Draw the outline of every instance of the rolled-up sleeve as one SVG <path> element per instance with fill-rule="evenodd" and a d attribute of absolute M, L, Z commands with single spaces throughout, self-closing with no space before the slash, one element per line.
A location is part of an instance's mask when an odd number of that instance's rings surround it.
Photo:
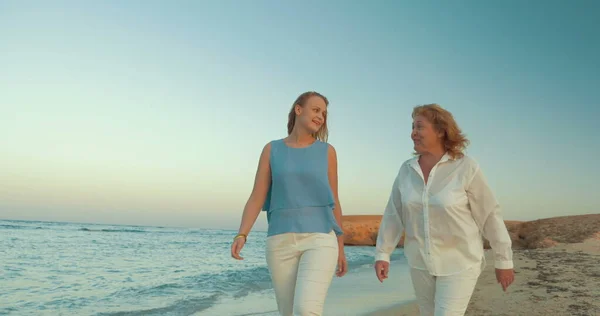
<path fill-rule="evenodd" d="M 402 207 L 399 183 L 399 174 L 394 181 L 387 205 L 381 220 L 377 238 L 375 260 L 389 262 L 391 254 L 397 246 L 401 238 L 404 228 L 401 215 Z"/>
<path fill-rule="evenodd" d="M 473 217 L 482 232 L 484 237 L 489 241 L 494 254 L 494 266 L 498 269 L 513 269 L 513 262 L 512 243 L 502 216 L 500 206 L 479 166 L 477 166 L 473 176 L 467 188 L 467 193 Z"/>

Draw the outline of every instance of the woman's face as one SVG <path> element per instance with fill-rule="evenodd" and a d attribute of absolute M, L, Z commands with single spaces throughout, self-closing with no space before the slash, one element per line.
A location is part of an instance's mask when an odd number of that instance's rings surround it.
<path fill-rule="evenodd" d="M 411 138 L 414 144 L 414 150 L 419 154 L 429 152 L 433 149 L 438 148 L 442 143 L 442 133 L 436 131 L 432 123 L 427 120 L 424 116 L 416 116 L 413 120 Z"/>
<path fill-rule="evenodd" d="M 312 134 L 318 132 L 321 127 L 326 123 L 327 105 L 323 99 L 317 96 L 311 96 L 306 102 L 303 107 L 298 105 L 296 105 L 295 109 L 297 117 L 295 122 L 308 131 Z"/>

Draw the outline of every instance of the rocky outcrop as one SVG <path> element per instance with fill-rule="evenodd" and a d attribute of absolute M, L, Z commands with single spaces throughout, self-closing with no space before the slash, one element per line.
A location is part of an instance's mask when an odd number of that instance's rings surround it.
<path fill-rule="evenodd" d="M 364 246 L 374 246 L 376 243 L 379 227 L 382 216 L 380 215 L 349 215 L 343 216 L 343 220 L 344 241 L 345 245 Z M 402 237 L 399 243 L 399 247 L 403 247 L 404 238 Z"/>
<path fill-rule="evenodd" d="M 510 237 L 514 245 L 514 241 L 518 239 L 518 235 L 520 228 L 520 226 L 524 223 L 520 221 L 505 221 L 505 224 L 507 228 Z M 489 242 L 489 241 L 484 238 L 483 239 L 484 245 L 484 249 L 491 249 Z"/>
<path fill-rule="evenodd" d="M 600 239 L 600 214 L 590 214 L 586 215 L 579 215 L 549 218 L 525 222 L 515 221 L 504 221 L 513 243 L 513 248 L 518 249 L 526 249 L 545 248 L 554 246 L 560 243 L 580 243 L 591 238 L 595 238 Z M 343 229 L 345 234 L 344 241 L 346 245 L 374 246 L 376 243 L 378 231 L 382 215 L 349 215 L 343 217 Z M 484 248 L 489 249 L 490 247 L 489 242 L 484 239 Z M 402 237 L 398 246 L 402 247 L 405 239 Z"/>
<path fill-rule="evenodd" d="M 530 249 L 551 247 L 560 243 L 581 243 L 590 238 L 595 238 L 600 232 L 600 214 L 589 214 L 585 215 L 580 215 L 557 217 L 536 220 L 522 223 L 514 228 L 513 246 L 516 248 Z"/>

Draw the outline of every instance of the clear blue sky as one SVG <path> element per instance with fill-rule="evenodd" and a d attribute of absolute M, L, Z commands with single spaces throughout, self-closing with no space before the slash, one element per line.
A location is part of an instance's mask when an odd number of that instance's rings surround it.
<path fill-rule="evenodd" d="M 600 67 L 599 3 L 594 1 L 508 1 L 417 1 L 312 1 L 297 3 L 274 1 L 0 1 L 0 218 L 52 220 L 226 228 L 236 228 L 251 189 L 261 147 L 270 140 L 285 137 L 287 113 L 297 95 L 308 90 L 320 91 L 330 99 L 330 143 L 338 149 L 340 194 L 344 214 L 382 214 L 397 169 L 413 150 L 410 140 L 411 112 L 414 105 L 435 102 L 452 111 L 472 143 L 467 152 L 480 162 L 501 203 L 506 219 L 534 219 L 552 216 L 600 212 L 600 200 L 596 199 L 600 176 L 599 105 Z M 265 228 L 265 215 L 258 218 L 257 229 Z"/>

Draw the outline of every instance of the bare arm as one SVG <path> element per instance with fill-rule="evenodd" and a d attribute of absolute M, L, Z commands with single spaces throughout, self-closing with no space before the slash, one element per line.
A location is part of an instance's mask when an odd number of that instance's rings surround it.
<path fill-rule="evenodd" d="M 337 155 L 334 147 L 329 144 L 328 155 L 328 175 L 330 186 L 332 190 L 334 197 L 335 204 L 334 211 L 334 215 L 338 224 L 341 230 L 342 228 L 342 208 L 339 200 L 338 191 L 338 184 L 337 161 Z M 338 240 L 338 244 L 339 248 L 343 251 L 344 242 L 344 238 L 343 233 L 337 236 Z"/>
<path fill-rule="evenodd" d="M 269 142 L 263 149 L 259 161 L 252 192 L 244 208 L 240 227 L 238 233 L 248 235 L 258 216 L 265 201 L 271 182 L 270 155 L 271 146 Z"/>

